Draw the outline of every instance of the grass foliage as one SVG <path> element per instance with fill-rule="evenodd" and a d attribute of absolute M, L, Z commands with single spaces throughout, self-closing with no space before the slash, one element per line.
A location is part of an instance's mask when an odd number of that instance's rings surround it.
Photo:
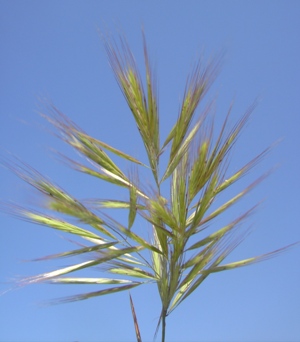
<path fill-rule="evenodd" d="M 108 58 L 118 84 L 128 104 L 143 142 L 148 159 L 147 165 L 133 157 L 85 133 L 55 107 L 51 105 L 51 113 L 44 116 L 55 128 L 62 139 L 88 160 L 88 164 L 68 159 L 75 170 L 128 190 L 128 199 L 98 199 L 91 202 L 85 202 L 75 198 L 25 164 L 11 162 L 6 166 L 44 195 L 47 199 L 47 206 L 53 214 L 46 214 L 42 211 L 35 211 L 16 206 L 11 209 L 15 214 L 31 222 L 80 237 L 85 241 L 77 249 L 36 259 L 43 260 L 83 256 L 87 261 L 74 263 L 70 266 L 23 279 L 20 284 L 42 283 L 65 284 L 95 284 L 102 287 L 99 291 L 81 294 L 58 300 L 64 302 L 77 301 L 128 290 L 150 283 L 155 283 L 161 300 L 161 314 L 157 327 L 161 325 L 162 341 L 165 341 L 166 317 L 194 292 L 210 274 L 233 269 L 258 262 L 275 255 L 283 249 L 266 254 L 224 264 L 225 259 L 243 240 L 247 232 L 241 229 L 242 225 L 255 208 L 249 210 L 214 232 L 206 233 L 215 220 L 240 200 L 262 180 L 264 175 L 218 207 L 212 207 L 220 195 L 247 174 L 268 153 L 267 149 L 232 174 L 228 174 L 228 157 L 250 116 L 254 106 L 250 108 L 235 125 L 229 128 L 228 119 L 231 107 L 219 132 L 214 132 L 213 122 L 206 120 L 210 112 L 210 105 L 199 114 L 198 108 L 218 73 L 221 61 L 216 59 L 205 65 L 199 60 L 188 79 L 177 120 L 164 141 L 161 141 L 159 119 L 158 97 L 155 77 L 151 68 L 145 38 L 143 42 L 145 62 L 145 85 L 142 80 L 132 53 L 125 39 L 122 35 L 118 41 L 108 37 L 103 38 Z M 72 276 L 76 271 L 100 266 L 110 276 L 106 278 L 88 278 Z M 150 169 L 154 179 L 150 190 L 140 184 L 138 174 L 145 168 Z M 108 209 L 123 209 L 128 211 L 128 221 L 122 223 L 106 213 Z M 136 177 L 130 176 L 116 164 L 119 157 L 125 160 L 135 169 Z M 142 341 L 131 296 L 130 299 L 137 340 Z M 161 157 L 167 159 L 166 168 L 160 168 Z M 169 187 L 169 196 L 163 196 L 162 187 Z M 145 232 L 152 226 L 152 234 L 147 240 Z M 135 225 L 137 216 L 141 217 L 144 223 Z"/>

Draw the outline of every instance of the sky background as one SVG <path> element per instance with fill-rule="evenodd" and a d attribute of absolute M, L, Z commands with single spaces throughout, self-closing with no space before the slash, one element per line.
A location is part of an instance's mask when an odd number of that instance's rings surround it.
<path fill-rule="evenodd" d="M 299 59 L 300 1 L 76 1 L 1 1 L 0 2 L 0 114 L 1 118 L 0 135 L 1 156 L 7 158 L 12 153 L 44 174 L 79 198 L 97 197 L 104 198 L 118 196 L 116 189 L 77 173 L 56 160 L 50 148 L 66 153 L 71 152 L 61 141 L 52 135 L 46 123 L 36 112 L 41 108 L 39 98 L 50 100 L 89 134 L 143 160 L 145 155 L 132 118 L 108 64 L 96 27 L 105 28 L 113 33 L 123 30 L 134 53 L 138 66 L 143 66 L 141 29 L 144 25 L 151 58 L 158 75 L 162 137 L 166 137 L 167 132 L 176 120 L 187 76 L 194 62 L 201 54 L 207 57 L 225 50 L 226 54 L 222 71 L 207 98 L 217 98 L 215 119 L 217 127 L 224 118 L 230 103 L 234 100 L 232 122 L 240 117 L 258 96 L 260 103 L 236 147 L 232 159 L 232 168 L 236 169 L 278 139 L 284 139 L 248 178 L 243 178 L 239 186 L 246 186 L 257 176 L 276 165 L 280 165 L 273 174 L 232 211 L 238 214 L 261 199 L 266 199 L 250 222 L 256 228 L 246 241 L 230 256 L 230 260 L 237 260 L 273 250 L 300 240 L 299 196 L 300 190 L 299 164 L 300 133 Z M 249 267 L 213 275 L 167 319 L 167 341 L 300 341 L 300 266 L 300 248 L 296 247 L 274 259 Z M 75 303 L 41 308 L 38 303 L 69 294 L 88 292 L 90 288 L 58 285 L 35 285 L 4 293 L 0 298 L 0 341 L 134 341 L 135 337 L 128 296 L 126 292 Z M 57 232 L 0 214 L 0 293 L 11 287 L 10 280 L 17 276 L 25 276 L 52 270 L 56 264 L 46 263 L 26 263 L 22 261 L 73 248 Z M 132 290 L 143 341 L 152 341 L 160 309 L 155 285 Z M 29 187 L 6 169 L 0 168 L 0 200 L 21 203 L 31 203 L 36 200 Z M 68 260 L 60 260 L 58 266 L 68 265 Z M 95 272 L 92 276 L 103 275 Z"/>

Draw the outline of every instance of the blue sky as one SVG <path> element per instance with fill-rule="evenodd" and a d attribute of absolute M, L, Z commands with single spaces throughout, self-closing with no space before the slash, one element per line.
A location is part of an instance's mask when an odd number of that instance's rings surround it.
<path fill-rule="evenodd" d="M 230 103 L 234 100 L 233 118 L 238 118 L 258 96 L 260 103 L 236 148 L 231 162 L 234 169 L 280 138 L 284 139 L 249 177 L 242 180 L 241 186 L 248 184 L 255 177 L 275 165 L 281 165 L 271 176 L 234 209 L 237 214 L 261 199 L 266 199 L 251 221 L 255 229 L 246 241 L 230 256 L 233 261 L 276 249 L 300 239 L 299 199 L 300 187 L 299 166 L 300 128 L 299 63 L 300 2 L 294 1 L 120 1 L 2 1 L 0 3 L 0 86 L 1 90 L 0 113 L 1 117 L 0 136 L 1 156 L 7 156 L 9 151 L 79 197 L 111 197 L 115 189 L 89 179 L 64 166 L 53 157 L 51 147 L 65 153 L 70 152 L 61 141 L 49 133 L 49 126 L 36 114 L 40 106 L 39 98 L 50 100 L 88 133 L 141 159 L 145 157 L 135 126 L 110 69 L 96 27 L 105 27 L 114 32 L 116 27 L 123 29 L 135 55 L 138 65 L 142 65 L 141 25 L 145 28 L 151 59 L 157 71 L 162 129 L 163 136 L 176 120 L 187 76 L 192 64 L 202 52 L 206 57 L 226 50 L 223 70 L 207 98 L 217 97 L 216 116 L 217 125 L 223 120 Z M 299 265 L 300 249 L 296 247 L 274 259 L 249 267 L 213 275 L 167 319 L 167 341 L 300 341 L 300 269 Z M 0 297 L 0 341 L 134 341 L 135 337 L 127 292 L 70 304 L 41 308 L 39 302 L 90 289 L 55 285 L 35 285 L 6 293 Z M 52 263 L 25 263 L 21 261 L 66 250 L 71 247 L 56 232 L 0 214 L 1 277 L 0 292 L 11 288 L 7 282 L 17 276 L 24 276 L 54 269 Z M 155 286 L 132 291 L 144 342 L 152 340 L 160 308 Z M 1 200 L 23 203 L 36 201 L 29 188 L 6 169 L 0 168 Z M 62 260 L 59 265 L 64 266 L 68 261 Z"/>

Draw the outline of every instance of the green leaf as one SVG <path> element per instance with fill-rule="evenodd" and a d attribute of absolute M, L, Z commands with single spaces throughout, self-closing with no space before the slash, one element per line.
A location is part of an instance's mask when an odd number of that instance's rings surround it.
<path fill-rule="evenodd" d="M 105 252 L 101 258 L 96 258 L 96 259 L 77 264 L 59 269 L 51 272 L 41 274 L 36 276 L 25 278 L 20 283 L 27 284 L 40 282 L 44 282 L 56 277 L 83 269 L 95 266 L 113 259 L 117 259 L 121 256 L 128 253 L 137 252 L 143 249 L 142 245 L 136 247 L 132 247 L 116 250 L 112 250 Z"/>
<path fill-rule="evenodd" d="M 118 268 L 109 268 L 109 272 L 112 273 L 116 274 L 125 275 L 132 277 L 136 277 L 140 278 L 156 280 L 158 278 L 157 277 L 150 273 L 142 269 L 125 264 L 117 263 Z"/>
<path fill-rule="evenodd" d="M 102 249 L 105 249 L 113 246 L 117 244 L 119 242 L 111 242 L 107 243 L 98 244 L 95 246 L 90 247 L 86 247 L 70 251 L 61 253 L 54 254 L 47 256 L 31 260 L 32 261 L 37 261 L 53 259 L 64 257 L 66 257 L 83 254 L 85 253 L 96 252 Z"/>
<path fill-rule="evenodd" d="M 176 148 L 176 153 L 171 154 L 167 168 L 160 182 L 161 183 L 170 176 L 182 159 L 182 157 L 186 154 L 191 143 L 199 129 L 201 125 L 202 121 L 200 120 L 193 128 L 186 138 L 178 148 L 177 150 Z"/>
<path fill-rule="evenodd" d="M 96 199 L 94 200 L 89 200 L 90 203 L 97 208 L 117 209 L 128 209 L 130 208 L 130 204 L 128 201 L 114 200 L 113 199 L 105 200 Z"/>
<path fill-rule="evenodd" d="M 34 223 L 43 225 L 62 231 L 72 234 L 79 235 L 79 236 L 102 240 L 102 238 L 94 233 L 91 232 L 87 230 L 80 228 L 65 221 L 54 218 L 44 214 L 40 214 L 30 211 L 20 209 L 19 212 L 20 210 L 21 215 L 28 219 Z M 112 233 L 107 232 L 107 235 L 111 236 L 113 238 L 115 237 L 111 234 Z"/>
<path fill-rule="evenodd" d="M 103 173 L 94 170 L 82 164 L 72 161 L 71 162 L 72 164 L 75 169 L 81 172 L 88 174 L 101 179 L 105 181 L 119 186 L 128 188 L 129 186 L 129 182 L 125 180 L 110 173 L 104 173 L 104 169 L 99 168 L 102 172 Z"/>
<path fill-rule="evenodd" d="M 130 189 L 130 204 L 128 222 L 128 228 L 129 230 L 132 226 L 134 222 L 136 216 L 137 208 L 137 190 L 135 186 L 131 186 Z"/>
<path fill-rule="evenodd" d="M 250 191 L 260 182 L 266 177 L 264 176 L 262 176 L 250 185 L 245 189 L 228 201 L 222 205 L 210 214 L 204 219 L 201 221 L 201 225 L 202 225 L 210 221 L 216 217 L 221 214 L 233 205 Z"/>
<path fill-rule="evenodd" d="M 185 137 L 196 110 L 201 100 L 208 90 L 213 81 L 217 75 L 220 64 L 216 59 L 211 61 L 206 68 L 202 68 L 201 61 L 198 62 L 193 69 L 190 77 L 188 78 L 183 101 L 179 117 L 163 145 L 162 151 L 170 141 L 173 140 L 171 150 L 170 159 L 173 159 L 181 145 Z"/>
<path fill-rule="evenodd" d="M 235 173 L 231 176 L 222 182 L 216 189 L 216 193 L 221 193 L 219 192 L 223 191 L 233 184 L 246 174 L 250 170 L 259 163 L 264 156 L 269 152 L 272 146 L 271 146 L 258 155 L 249 162 Z"/>
<path fill-rule="evenodd" d="M 180 163 L 175 169 L 172 176 L 171 191 L 171 197 L 172 211 L 175 218 L 178 223 L 179 228 L 180 226 L 180 231 L 185 230 L 186 226 L 186 219 L 188 206 L 187 201 L 188 201 L 187 192 L 187 185 L 188 181 L 187 177 L 188 173 L 188 155 L 186 154 L 182 159 Z"/>
<path fill-rule="evenodd" d="M 212 203 L 215 197 L 215 188 L 218 182 L 218 175 L 216 172 L 211 178 L 209 184 L 207 184 L 203 197 L 200 199 L 196 205 L 196 209 L 190 216 L 187 220 L 186 224 L 190 226 L 187 231 L 187 236 L 190 236 L 195 233 L 197 229 L 201 223 L 204 215 Z"/>
<path fill-rule="evenodd" d="M 77 133 L 89 140 L 95 144 L 100 146 L 122 158 L 130 161 L 137 164 L 145 167 L 148 168 L 148 166 L 131 156 L 105 143 L 86 134 L 81 132 L 77 131 Z"/>
<path fill-rule="evenodd" d="M 68 285 L 73 284 L 77 285 L 78 284 L 132 284 L 132 281 L 119 279 L 101 278 L 75 278 L 63 277 L 61 278 L 57 278 L 51 279 L 47 282 L 54 284 L 66 284 Z"/>
<path fill-rule="evenodd" d="M 203 187 L 207 181 L 209 177 L 209 175 L 207 175 L 207 168 L 206 164 L 209 145 L 210 144 L 209 140 L 204 140 L 206 141 L 203 141 L 198 149 L 198 155 L 194 162 L 193 161 L 191 172 L 190 172 L 188 192 L 189 194 L 189 201 L 191 202 L 197 194 Z"/>
<path fill-rule="evenodd" d="M 145 147 L 152 172 L 157 184 L 158 182 L 158 172 L 157 168 L 159 151 L 158 152 L 159 138 L 158 117 L 157 108 L 148 59 L 147 51 L 144 44 L 144 50 L 146 66 L 147 94 L 144 90 L 140 75 L 137 69 L 135 61 L 126 41 L 123 37 L 120 37 L 121 45 L 121 50 L 117 47 L 115 42 L 113 42 L 108 38 L 104 39 L 105 46 L 110 63 L 120 87 L 136 122 L 137 126 Z"/>
<path fill-rule="evenodd" d="M 156 222 L 158 218 L 159 219 L 166 225 L 170 227 L 173 230 L 178 230 L 179 228 L 176 220 L 171 210 L 167 207 L 166 202 L 160 195 L 157 199 L 149 201 L 149 207 L 150 213 L 152 218 L 154 218 L 153 221 Z"/>
<path fill-rule="evenodd" d="M 127 285 L 126 285 L 115 287 L 93 292 L 71 296 L 56 300 L 57 301 L 50 302 L 53 304 L 57 304 L 68 303 L 76 301 L 84 300 L 95 297 L 111 294 L 122 291 L 126 291 L 131 289 L 142 284 L 137 282 Z"/>
<path fill-rule="evenodd" d="M 202 271 L 203 275 L 222 271 L 229 270 L 249 265 L 262 261 L 268 260 L 270 258 L 275 256 L 280 253 L 285 251 L 294 246 L 298 245 L 300 242 L 297 242 L 276 250 L 262 255 L 245 259 L 239 261 L 226 264 L 225 265 L 213 266 L 206 270 Z"/>
<path fill-rule="evenodd" d="M 130 202 L 126 201 L 116 200 L 111 199 L 107 200 L 99 200 L 95 199 L 97 200 L 89 200 L 88 202 L 95 206 L 99 208 L 116 209 L 130 209 Z M 136 208 L 140 210 L 146 210 L 146 207 L 140 204 L 136 203 Z"/>
<path fill-rule="evenodd" d="M 192 280 L 187 283 L 186 283 L 179 288 L 179 290 L 173 300 L 169 310 L 168 309 L 168 314 L 169 314 L 185 299 L 197 288 L 201 285 L 202 282 L 206 279 L 207 275 L 201 275 L 198 277 L 196 277 Z"/>
<path fill-rule="evenodd" d="M 111 220 L 112 224 L 109 225 L 112 229 L 117 230 L 121 233 L 122 233 L 129 238 L 133 240 L 145 248 L 149 250 L 154 251 L 158 253 L 161 253 L 161 251 L 159 250 L 154 246 L 149 243 L 140 236 L 131 231 L 118 222 L 112 219 Z"/>
<path fill-rule="evenodd" d="M 226 234 L 231 231 L 243 220 L 248 217 L 248 215 L 252 212 L 255 207 L 254 207 L 238 218 L 229 224 L 220 229 L 206 237 L 193 244 L 192 246 L 187 249 L 187 251 L 190 250 L 197 249 L 211 243 L 211 242 L 215 242 L 219 240 Z"/>

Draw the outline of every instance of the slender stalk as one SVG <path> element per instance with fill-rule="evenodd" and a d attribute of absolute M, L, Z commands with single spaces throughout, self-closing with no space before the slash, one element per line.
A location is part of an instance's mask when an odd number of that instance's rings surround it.
<path fill-rule="evenodd" d="M 162 318 L 161 316 L 162 322 L 162 340 L 160 341 L 165 342 L 166 326 L 166 311 L 164 308 L 162 311 Z"/>
<path fill-rule="evenodd" d="M 130 302 L 134 324 L 136 334 L 137 342 L 142 342 L 141 336 L 139 328 L 137 319 L 134 307 L 133 301 L 131 296 L 129 292 L 129 294 Z"/>

